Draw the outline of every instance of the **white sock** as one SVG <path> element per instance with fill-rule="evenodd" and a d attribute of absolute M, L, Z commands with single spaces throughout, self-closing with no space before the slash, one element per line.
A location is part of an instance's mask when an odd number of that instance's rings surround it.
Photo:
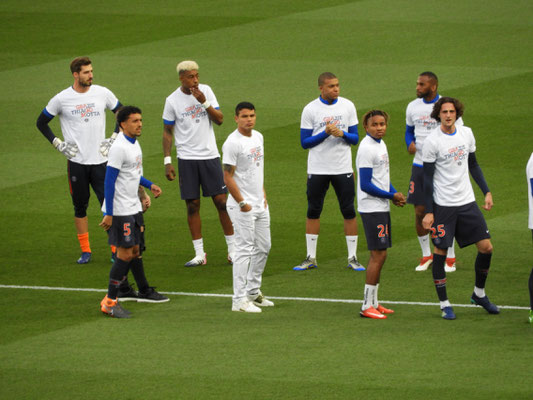
<path fill-rule="evenodd" d="M 364 301 L 362 306 L 362 310 L 365 310 L 373 306 L 372 302 L 375 295 L 376 287 L 377 286 L 373 285 L 365 284 L 364 293 Z"/>
<path fill-rule="evenodd" d="M 372 306 L 377 309 L 378 305 L 379 305 L 378 301 L 378 297 L 379 283 L 375 286 L 375 289 L 372 301 Z"/>
<path fill-rule="evenodd" d="M 306 234 L 307 254 L 307 256 L 312 257 L 310 258 L 316 259 L 317 246 L 318 236 L 317 234 Z"/>
<path fill-rule="evenodd" d="M 204 256 L 203 239 L 204 238 L 199 238 L 201 239 L 193 240 L 193 244 L 196 256 L 197 257 L 202 257 Z"/>
<path fill-rule="evenodd" d="M 485 289 L 483 288 L 474 287 L 474 293 L 480 298 L 484 297 L 486 296 L 485 291 Z"/>
<path fill-rule="evenodd" d="M 348 236 L 347 234 L 346 239 L 346 240 L 348 251 L 348 259 L 350 259 L 353 257 L 357 258 L 356 257 L 357 247 L 358 241 L 358 237 L 357 235 L 353 236 Z"/>
<path fill-rule="evenodd" d="M 451 306 L 451 302 L 450 304 L 449 300 L 444 300 L 446 301 L 440 301 L 440 308 L 443 309 L 445 307 L 449 307 Z"/>
<path fill-rule="evenodd" d="M 452 246 L 447 249 L 447 258 L 455 258 L 455 239 L 453 239 L 453 241 Z"/>
<path fill-rule="evenodd" d="M 225 239 L 227 244 L 228 250 L 228 254 L 233 254 L 234 250 L 234 235 L 225 235 Z"/>
<path fill-rule="evenodd" d="M 418 236 L 418 238 L 422 252 L 423 257 L 427 257 L 431 256 L 429 234 L 422 236 Z"/>

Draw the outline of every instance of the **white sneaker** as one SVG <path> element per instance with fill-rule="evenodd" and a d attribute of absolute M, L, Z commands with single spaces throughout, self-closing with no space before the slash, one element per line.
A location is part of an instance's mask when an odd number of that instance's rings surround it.
<path fill-rule="evenodd" d="M 235 304 L 235 302 L 232 306 L 232 311 L 241 312 L 254 313 L 258 313 L 262 312 L 262 310 L 251 302 L 246 299 L 242 299 L 239 303 Z"/>
<path fill-rule="evenodd" d="M 431 256 L 423 257 L 420 260 L 420 261 L 419 265 L 414 269 L 417 271 L 426 271 L 428 268 L 433 262 L 433 255 L 429 255 Z"/>
<path fill-rule="evenodd" d="M 454 258 L 446 258 L 445 267 L 445 272 L 455 272 L 456 270 L 456 265 L 455 263 L 456 259 Z"/>
<path fill-rule="evenodd" d="M 203 256 L 197 256 L 192 259 L 186 263 L 185 264 L 186 267 L 193 267 L 203 265 L 205 265 L 207 261 L 206 260 L 206 253 L 204 253 Z"/>
<path fill-rule="evenodd" d="M 249 301 L 253 303 L 255 306 L 262 307 L 269 307 L 274 306 L 274 303 L 270 300 L 268 300 L 260 291 L 258 295 L 252 296 L 247 296 Z"/>

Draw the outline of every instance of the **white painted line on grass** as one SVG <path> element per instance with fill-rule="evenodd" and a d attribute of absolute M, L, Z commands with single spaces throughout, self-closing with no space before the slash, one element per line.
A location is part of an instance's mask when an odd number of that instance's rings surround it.
<path fill-rule="evenodd" d="M 0 284 L 0 289 L 22 289 L 39 290 L 62 291 L 95 292 L 100 292 L 105 293 L 108 289 L 84 288 L 73 288 L 61 287 L 39 286 L 9 285 Z M 301 301 L 339 303 L 356 304 L 362 304 L 364 300 L 350 299 L 335 299 L 321 298 L 291 297 L 268 296 L 268 298 L 275 300 Z M 169 295 L 200 297 L 232 298 L 231 294 L 200 293 L 182 292 L 161 292 L 162 294 Z M 384 300 L 379 303 L 388 304 L 411 305 L 420 306 L 439 306 L 439 303 L 400 301 L 386 301 Z M 525 310 L 529 310 L 529 307 L 516 306 L 498 305 L 499 308 L 504 309 Z M 472 308 L 478 306 L 470 304 L 455 304 L 454 302 L 453 307 L 459 307 Z"/>

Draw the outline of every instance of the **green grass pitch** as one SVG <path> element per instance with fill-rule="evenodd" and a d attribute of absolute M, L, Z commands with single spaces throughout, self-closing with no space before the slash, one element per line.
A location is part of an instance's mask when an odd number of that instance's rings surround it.
<path fill-rule="evenodd" d="M 1 164 L 0 241 L 0 399 L 241 399 L 532 399 L 531 377 L 533 328 L 527 321 L 527 279 L 533 263 L 532 236 L 527 226 L 526 162 L 533 150 L 531 106 L 533 102 L 533 4 L 527 0 L 448 1 L 396 0 L 318 2 L 309 0 L 281 1 L 102 1 L 93 2 L 5 0 L 0 3 Z M 213 87 L 226 118 L 216 131 L 219 147 L 234 127 L 232 110 L 239 101 L 248 100 L 257 105 L 257 129 L 264 134 L 266 151 L 266 186 L 272 219 L 272 249 L 264 276 L 263 293 L 277 298 L 275 307 L 257 315 L 232 314 L 229 297 L 200 297 L 172 294 L 169 304 L 127 304 L 134 317 L 128 321 L 102 317 L 98 305 L 103 292 L 14 289 L 7 285 L 106 289 L 110 264 L 106 236 L 97 225 L 102 217 L 93 195 L 89 216 L 93 261 L 85 267 L 74 263 L 79 254 L 68 193 L 65 159 L 48 144 L 34 125 L 37 117 L 52 96 L 72 83 L 68 62 L 82 54 L 92 58 L 96 83 L 110 88 L 124 104 L 135 104 L 143 109 L 144 128 L 142 139 L 145 176 L 161 186 L 164 192 L 146 215 L 148 248 L 144 257 L 148 280 L 162 292 L 231 294 L 231 267 L 225 263 L 225 244 L 214 206 L 205 198 L 201 209 L 208 266 L 190 270 L 182 266 L 194 254 L 176 181 L 166 182 L 161 151 L 162 113 L 165 97 L 177 88 L 176 62 L 192 58 L 200 64 L 201 81 Z M 294 300 L 289 298 L 361 300 L 365 275 L 347 270 L 341 216 L 332 191 L 327 195 L 318 247 L 319 269 L 296 274 L 291 268 L 305 257 L 306 153 L 299 145 L 299 124 L 302 107 L 318 95 L 316 76 L 329 69 L 340 77 L 341 95 L 354 101 L 360 118 L 370 108 L 382 108 L 392 115 L 386 139 L 391 160 L 391 179 L 397 190 L 407 191 L 411 160 L 404 146 L 405 106 L 414 98 L 416 76 L 427 69 L 439 75 L 441 93 L 461 98 L 466 107 L 464 119 L 477 138 L 477 155 L 494 197 L 495 209 L 485 213 L 495 250 L 486 292 L 495 303 L 506 307 L 498 317 L 477 308 L 456 306 L 457 321 L 442 321 L 437 306 L 411 303 L 437 303 L 430 272 L 414 273 L 419 254 L 412 207 L 392 210 L 393 245 L 382 273 L 380 299 L 397 311 L 385 321 L 364 320 L 358 317 L 359 303 Z M 475 248 L 456 249 L 458 270 L 448 276 L 451 303 L 466 306 L 473 287 Z M 369 258 L 361 227 L 358 254 L 365 265 Z M 60 132 L 57 118 L 50 124 L 56 133 Z"/>

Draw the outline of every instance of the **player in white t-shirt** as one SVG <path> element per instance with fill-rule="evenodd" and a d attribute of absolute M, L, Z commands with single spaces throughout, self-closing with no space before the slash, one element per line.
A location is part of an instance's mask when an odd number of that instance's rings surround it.
<path fill-rule="evenodd" d="M 434 249 L 432 272 L 444 319 L 456 319 L 455 314 L 448 299 L 446 289 L 446 273 L 444 268 L 447 250 L 455 239 L 461 248 L 475 243 L 478 251 L 475 263 L 475 285 L 470 302 L 481 306 L 491 314 L 499 314 L 499 308 L 490 302 L 485 293 L 485 286 L 491 262 L 493 250 L 488 229 L 484 217 L 476 203 L 474 194 L 470 180 L 469 173 L 482 191 L 485 197 L 483 208 L 489 211 L 493 205 L 492 196 L 475 155 L 476 145 L 471 128 L 455 125 L 456 120 L 463 115 L 463 105 L 456 99 L 442 96 L 435 105 L 431 116 L 441 124 L 426 139 L 423 152 L 424 190 L 426 205 L 426 213 L 422 222 L 424 228 L 431 230 Z"/>
<path fill-rule="evenodd" d="M 358 208 L 365 230 L 370 257 L 367 267 L 364 294 L 364 301 L 360 313 L 362 317 L 377 319 L 384 319 L 395 311 L 386 308 L 378 303 L 378 291 L 381 271 L 387 256 L 387 248 L 391 247 L 390 200 L 397 206 L 403 207 L 406 202 L 405 196 L 394 188 L 390 181 L 390 171 L 387 147 L 383 139 L 386 133 L 388 122 L 388 114 L 380 110 L 373 110 L 366 113 L 363 118 L 363 125 L 367 133 L 359 145 L 356 158 L 356 168 L 358 176 L 357 199 Z"/>
<path fill-rule="evenodd" d="M 143 207 L 139 198 L 139 185 L 148 188 L 156 198 L 160 196 L 162 192 L 159 187 L 143 177 L 142 158 L 142 151 L 137 139 L 142 133 L 142 117 L 140 108 L 132 106 L 121 107 L 117 115 L 117 121 L 121 130 L 110 149 L 105 181 L 105 198 L 102 209 L 104 216 L 100 224 L 109 234 L 109 243 L 117 247 L 115 259 L 109 275 L 108 293 L 100 303 L 101 311 L 105 314 L 118 318 L 129 318 L 129 312 L 123 309 L 117 299 L 120 284 L 127 276 L 130 268 L 139 288 L 137 301 L 154 303 L 167 302 L 168 298 L 162 295 L 149 286 L 145 276 L 142 255 L 144 244 L 144 220 L 142 212 Z"/>
<path fill-rule="evenodd" d="M 429 232 L 422 227 L 422 220 L 425 215 L 423 177 L 423 165 L 422 156 L 424 141 L 431 131 L 438 126 L 438 122 L 431 117 L 433 107 L 440 97 L 438 93 L 438 77 L 432 72 L 428 71 L 420 74 L 417 79 L 416 90 L 417 98 L 409 103 L 406 110 L 406 123 L 405 140 L 408 152 L 414 155 L 407 202 L 414 205 L 415 215 L 415 226 L 422 252 L 422 257 L 415 271 L 425 271 L 431 264 L 433 258 L 431 254 Z M 445 268 L 446 272 L 454 272 L 456 268 L 456 263 L 454 243 L 448 250 Z M 455 125 L 462 125 L 462 119 L 459 118 Z"/>
<path fill-rule="evenodd" d="M 296 272 L 318 267 L 316 257 L 318 236 L 320 229 L 320 217 L 323 207 L 324 199 L 330 184 L 334 187 L 344 221 L 344 229 L 348 250 L 348 268 L 358 271 L 366 270 L 356 258 L 358 236 L 357 223 L 354 204 L 355 194 L 355 183 L 353 171 L 351 152 L 351 146 L 356 145 L 359 139 L 357 129 L 358 120 L 355 106 L 351 101 L 339 96 L 340 89 L 338 78 L 332 73 L 326 72 L 319 75 L 318 82 L 320 96 L 304 107 L 301 118 L 301 144 L 304 149 L 309 149 L 308 160 L 307 198 L 308 204 L 306 226 L 306 236 L 307 256 L 303 262 L 293 268 Z"/>
<path fill-rule="evenodd" d="M 177 177 L 172 163 L 171 153 L 173 139 L 177 153 L 179 181 L 181 197 L 186 202 L 189 227 L 196 256 L 184 265 L 192 267 L 206 264 L 207 260 L 203 245 L 200 211 L 200 185 L 203 197 L 211 197 L 217 209 L 228 247 L 228 261 L 232 263 L 233 243 L 234 239 L 232 223 L 226 209 L 227 191 L 220 162 L 220 157 L 216 144 L 215 136 L 212 124 L 222 125 L 223 116 L 216 98 L 211 88 L 207 85 L 199 84 L 198 64 L 193 61 L 184 61 L 176 65 L 181 85 L 166 99 L 163 114 L 164 127 L 163 136 L 163 147 L 166 178 L 171 181 Z"/>
<path fill-rule="evenodd" d="M 533 152 L 527 164 L 526 171 L 528 190 L 529 218 L 528 226 L 533 232 Z M 533 268 L 532 268 L 529 279 L 530 306 L 529 322 L 533 324 Z"/>
<path fill-rule="evenodd" d="M 227 203 L 227 208 L 235 229 L 235 249 L 233 263 L 233 283 L 234 293 L 232 301 L 232 310 L 246 312 L 262 312 L 260 307 L 274 306 L 273 302 L 265 298 L 261 291 L 262 276 L 271 246 L 270 227 L 270 217 L 264 187 L 264 142 L 262 134 L 255 130 L 256 116 L 254 105 L 248 102 L 241 102 L 235 108 L 235 120 L 238 128 L 229 135 L 222 147 L 223 154 L 224 180 L 230 193 Z"/>
<path fill-rule="evenodd" d="M 37 127 L 56 149 L 66 156 L 68 160 L 68 175 L 70 192 L 74 207 L 74 220 L 82 253 L 76 263 L 81 264 L 87 264 L 91 258 L 91 252 L 88 229 L 87 209 L 89 201 L 91 186 L 101 205 L 104 198 L 104 181 L 108 149 L 115 139 L 118 131 L 118 126 L 110 138 L 105 139 L 105 131 L 106 121 L 105 110 L 109 109 L 116 113 L 121 104 L 112 92 L 104 87 L 92 84 L 93 78 L 93 71 L 91 60 L 87 57 L 78 57 L 71 62 L 70 67 L 74 80 L 73 85 L 54 96 L 43 110 L 37 120 Z M 49 122 L 58 114 L 64 141 L 56 137 L 49 126 Z"/>

